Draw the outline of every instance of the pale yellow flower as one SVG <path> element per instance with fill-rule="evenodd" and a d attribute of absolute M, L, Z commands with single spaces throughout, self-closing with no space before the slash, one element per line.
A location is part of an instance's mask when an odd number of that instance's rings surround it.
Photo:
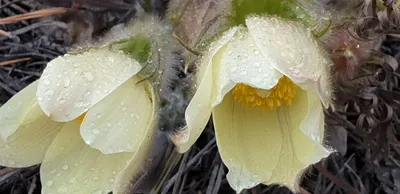
<path fill-rule="evenodd" d="M 197 139 L 206 125 L 212 112 L 218 147 L 224 163 L 230 169 L 227 178 L 232 188 L 239 192 L 243 189 L 253 187 L 260 183 L 285 185 L 294 190 L 298 188 L 298 180 L 306 167 L 319 161 L 331 152 L 323 147 L 324 126 L 323 103 L 327 108 L 330 103 L 331 89 L 328 69 L 331 63 L 326 57 L 324 52 L 310 33 L 304 26 L 298 23 L 274 17 L 265 17 L 251 16 L 246 19 L 246 28 L 241 26 L 234 27 L 224 33 L 219 39 L 212 43 L 209 50 L 204 55 L 199 66 L 197 80 L 197 90 L 186 111 L 187 129 L 173 138 L 180 152 L 185 152 Z"/>
<path fill-rule="evenodd" d="M 140 79 L 134 75 L 142 68 L 137 62 L 122 54 L 104 50 L 100 50 L 80 55 L 71 55 L 58 58 L 49 63 L 42 77 L 18 93 L 4 105 L 0 109 L 0 165 L 12 167 L 25 167 L 41 163 L 41 178 L 43 185 L 42 193 L 103 193 L 111 191 L 117 177 L 131 161 L 143 141 L 154 132 L 150 127 L 154 117 L 154 108 L 149 81 L 138 83 Z"/>
<path fill-rule="evenodd" d="M 130 181 L 143 171 L 148 162 L 149 153 L 156 133 L 157 114 L 156 109 L 158 85 L 163 83 L 153 83 L 162 76 L 161 70 L 170 63 L 174 63 L 173 52 L 176 46 L 167 35 L 169 30 L 155 18 L 146 18 L 144 23 L 136 19 L 134 25 L 111 32 L 106 38 L 109 44 L 100 43 L 96 46 L 61 56 L 49 62 L 40 79 L 31 84 L 18 93 L 0 108 L 0 165 L 11 167 L 25 167 L 43 163 L 40 170 L 43 194 L 57 193 L 80 194 L 94 193 L 98 194 L 112 192 L 116 194 L 125 192 L 127 188 L 131 185 Z M 160 50 L 167 46 L 171 49 L 160 54 Z M 155 71 L 154 76 L 150 77 L 144 77 Z M 135 54 L 134 49 L 140 49 Z"/>

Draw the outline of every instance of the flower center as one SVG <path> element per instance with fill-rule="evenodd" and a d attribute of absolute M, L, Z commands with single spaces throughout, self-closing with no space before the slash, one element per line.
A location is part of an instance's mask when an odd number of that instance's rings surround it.
<path fill-rule="evenodd" d="M 82 123 L 87 113 L 86 112 L 84 113 L 75 119 L 75 121 L 79 123 L 79 124 L 83 124 Z"/>
<path fill-rule="evenodd" d="M 288 78 L 284 75 L 279 81 L 272 89 L 268 90 L 254 88 L 250 86 L 243 84 L 237 84 L 233 90 L 234 99 L 244 104 L 248 105 L 252 107 L 259 106 L 259 107 L 272 109 L 280 107 L 284 104 L 287 105 L 291 105 L 293 97 L 296 95 L 296 85 Z"/>

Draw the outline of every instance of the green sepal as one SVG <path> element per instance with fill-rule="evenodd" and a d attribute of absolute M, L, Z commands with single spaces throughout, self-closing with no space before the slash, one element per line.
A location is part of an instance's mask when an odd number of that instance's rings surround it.
<path fill-rule="evenodd" d="M 299 2 L 295 0 L 233 0 L 233 14 L 231 18 L 231 22 L 235 25 L 241 25 L 239 24 L 245 25 L 245 20 L 247 16 L 252 15 L 265 15 L 278 16 L 290 20 L 303 22 L 307 24 L 312 23 L 313 20 L 311 16 Z"/>
<path fill-rule="evenodd" d="M 139 62 L 140 64 L 145 65 L 151 60 L 152 54 L 152 50 L 151 46 L 152 46 L 151 42 L 147 37 L 143 36 L 135 36 L 135 37 L 127 39 L 125 39 L 112 43 L 112 46 L 119 50 L 123 51 L 126 55 L 130 56 Z"/>

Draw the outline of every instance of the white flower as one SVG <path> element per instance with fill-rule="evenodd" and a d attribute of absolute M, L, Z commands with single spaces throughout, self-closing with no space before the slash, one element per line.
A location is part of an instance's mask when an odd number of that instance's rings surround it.
<path fill-rule="evenodd" d="M 197 90 L 186 111 L 187 130 L 172 138 L 180 152 L 185 152 L 197 139 L 206 125 L 212 112 L 216 135 L 217 143 L 221 156 L 229 171 L 227 177 L 232 188 L 239 192 L 243 189 L 253 187 L 260 183 L 285 185 L 294 190 L 298 189 L 298 181 L 305 168 L 329 155 L 329 151 L 322 146 L 324 134 L 324 119 L 322 102 L 327 108 L 330 103 L 331 89 L 328 69 L 332 63 L 325 57 L 324 52 L 304 26 L 298 23 L 274 17 L 265 17 L 251 16 L 246 19 L 246 28 L 240 26 L 232 28 L 226 32 L 216 41 L 212 45 L 201 61 L 197 83 Z"/>

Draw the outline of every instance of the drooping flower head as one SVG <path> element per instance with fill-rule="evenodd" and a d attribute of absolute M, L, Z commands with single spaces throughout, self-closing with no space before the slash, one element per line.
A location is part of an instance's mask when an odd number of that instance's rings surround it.
<path fill-rule="evenodd" d="M 233 26 L 216 39 L 203 54 L 198 64 L 196 84 L 196 91 L 186 111 L 187 129 L 178 133 L 172 139 L 181 153 L 187 151 L 200 135 L 212 114 L 218 146 L 223 161 L 229 170 L 227 178 L 232 188 L 239 192 L 243 189 L 253 187 L 261 183 L 266 184 L 278 184 L 287 186 L 293 190 L 298 189 L 300 178 L 308 166 L 317 162 L 331 153 L 324 145 L 324 117 L 323 110 L 331 105 L 332 92 L 330 70 L 332 64 L 326 53 L 315 38 L 315 28 L 311 29 L 309 25 L 319 23 L 304 11 L 297 1 L 239 1 L 233 1 Z"/>
<path fill-rule="evenodd" d="M 145 169 L 154 146 L 153 141 L 157 133 L 157 106 L 160 90 L 167 85 L 171 76 L 166 72 L 176 63 L 175 54 L 180 49 L 171 37 L 169 25 L 152 16 L 144 16 L 123 27 L 114 29 L 103 39 L 94 44 L 72 51 L 49 62 L 40 79 L 31 84 L 16 95 L 0 108 L 0 165 L 12 167 L 24 167 L 42 163 L 41 169 L 42 193 L 106 193 L 110 191 L 121 193 L 133 183 L 129 182 Z"/>

